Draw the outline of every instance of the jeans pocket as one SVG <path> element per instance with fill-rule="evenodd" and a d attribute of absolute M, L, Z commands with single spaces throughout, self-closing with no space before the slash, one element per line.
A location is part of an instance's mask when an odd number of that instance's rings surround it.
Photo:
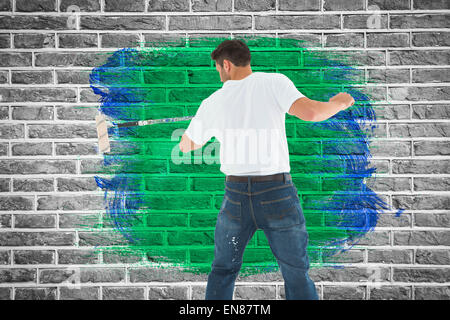
<path fill-rule="evenodd" d="M 227 226 L 231 228 L 236 228 L 240 227 L 241 221 L 241 203 L 242 202 L 231 199 L 227 194 L 225 194 L 221 208 L 219 213 L 225 220 Z"/>
<path fill-rule="evenodd" d="M 264 216 L 267 222 L 267 227 L 274 229 L 284 228 L 288 228 L 304 223 L 304 219 L 300 204 L 297 197 L 289 192 L 283 192 L 278 195 L 270 200 L 264 200 L 260 202 Z"/>

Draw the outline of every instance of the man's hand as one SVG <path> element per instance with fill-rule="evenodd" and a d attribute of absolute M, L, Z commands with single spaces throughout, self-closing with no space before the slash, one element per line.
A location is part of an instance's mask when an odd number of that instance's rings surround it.
<path fill-rule="evenodd" d="M 183 134 L 181 140 L 179 144 L 180 150 L 184 153 L 189 152 L 191 151 L 202 147 L 202 145 L 198 145 L 193 142 L 186 134 Z"/>
<path fill-rule="evenodd" d="M 329 99 L 329 102 L 334 103 L 344 110 L 353 105 L 355 101 L 351 95 L 347 93 L 343 92 L 341 92 L 334 96 Z"/>

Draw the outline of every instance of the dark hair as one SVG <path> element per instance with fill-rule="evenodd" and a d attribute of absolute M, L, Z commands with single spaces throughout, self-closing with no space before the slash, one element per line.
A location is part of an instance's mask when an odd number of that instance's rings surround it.
<path fill-rule="evenodd" d="M 211 54 L 211 58 L 217 62 L 222 68 L 224 59 L 230 60 L 235 66 L 246 66 L 250 64 L 251 58 L 250 50 L 246 44 L 240 40 L 235 39 L 231 40 L 226 40 L 221 43 Z"/>

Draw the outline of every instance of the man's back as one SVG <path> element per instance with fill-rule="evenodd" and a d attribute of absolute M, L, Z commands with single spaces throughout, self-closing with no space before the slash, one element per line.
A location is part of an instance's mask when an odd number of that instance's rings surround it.
<path fill-rule="evenodd" d="M 289 160 L 289 155 L 285 131 L 285 115 L 294 101 L 305 96 L 295 88 L 291 80 L 283 74 L 279 73 L 253 72 L 242 80 L 227 80 L 222 87 L 203 101 L 185 133 L 197 144 L 202 144 L 214 136 L 220 141 L 220 153 L 221 171 L 227 175 L 266 175 L 290 171 Z"/>

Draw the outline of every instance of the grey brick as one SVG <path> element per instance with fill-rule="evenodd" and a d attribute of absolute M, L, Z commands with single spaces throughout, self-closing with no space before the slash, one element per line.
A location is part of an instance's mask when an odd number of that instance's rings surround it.
<path fill-rule="evenodd" d="M 303 1 L 291 0 L 279 0 L 278 4 L 279 6 L 278 10 L 285 11 L 320 11 L 321 7 L 321 5 L 320 0 L 307 0 Z"/>
<path fill-rule="evenodd" d="M 53 120 L 54 115 L 53 114 L 53 107 L 49 106 L 12 106 L 12 119 L 17 120 Z"/>
<path fill-rule="evenodd" d="M 408 286 L 407 287 L 395 286 L 382 286 L 380 287 L 370 287 L 370 300 L 410 300 L 412 293 L 412 288 Z"/>
<path fill-rule="evenodd" d="M 192 1 L 192 12 L 203 11 L 201 12 L 210 11 L 218 12 L 223 11 L 231 11 L 232 7 L 231 6 L 231 0 L 224 0 L 220 1 L 210 0 L 205 0 L 201 1 Z M 152 5 L 156 10 L 161 11 L 166 11 L 174 7 L 173 11 L 177 11 L 182 9 L 184 10 L 185 6 L 182 1 L 179 5 L 176 0 L 174 4 L 168 3 L 163 0 L 152 0 L 149 4 L 149 12 L 150 10 L 150 3 L 153 2 L 154 4 Z"/>
<path fill-rule="evenodd" d="M 412 35 L 412 44 L 417 47 L 427 46 L 433 46 L 437 47 L 442 46 L 449 46 L 450 44 L 450 32 L 416 32 L 418 33 L 413 32 Z"/>
<path fill-rule="evenodd" d="M 24 138 L 24 125 L 22 124 L 14 124 L 2 123 L 0 126 L 0 138 L 3 139 L 17 139 Z"/>
<path fill-rule="evenodd" d="M 362 250 L 353 249 L 347 250 L 343 252 L 339 252 L 338 254 L 331 255 L 327 252 L 328 250 L 327 249 L 323 249 L 322 259 L 324 263 L 363 263 L 364 261 L 364 251 Z M 334 251 L 330 252 L 334 254 Z"/>
<path fill-rule="evenodd" d="M 391 33 L 367 33 L 367 47 L 405 47 L 409 45 L 409 33 L 395 33 L 389 32 Z"/>
<path fill-rule="evenodd" d="M 0 29 L 30 30 L 67 30 L 67 17 L 60 16 L 44 15 L 14 15 L 10 16 L 0 16 Z"/>
<path fill-rule="evenodd" d="M 56 228 L 56 217 L 53 215 L 45 214 L 41 214 L 43 215 L 37 214 L 24 215 L 17 214 L 15 217 L 15 223 L 14 227 L 17 228 Z"/>
<path fill-rule="evenodd" d="M 0 216 L 0 228 L 10 228 L 11 226 L 11 215 L 3 214 L 1 215 Z"/>
<path fill-rule="evenodd" d="M 443 250 L 437 249 L 422 249 L 418 248 L 416 252 L 415 260 L 417 264 L 428 264 L 445 265 L 449 265 L 450 263 L 450 252 L 447 250 L 441 249 Z"/>
<path fill-rule="evenodd" d="M 124 245 L 130 243 L 122 235 L 118 233 L 104 232 L 90 232 L 78 231 L 79 239 L 79 246 L 90 246 L 88 247 L 97 246 L 103 246 Z"/>
<path fill-rule="evenodd" d="M 3 84 L 8 84 L 9 82 L 9 72 L 7 71 L 1 71 L 0 74 L 0 83 Z M 0 107 L 0 117 L 4 118 L 6 115 L 6 117 L 8 116 L 7 113 L 5 114 L 4 110 L 7 110 L 7 107 Z"/>
<path fill-rule="evenodd" d="M 337 269 L 329 267 L 318 268 L 314 268 L 310 269 L 309 274 L 312 280 L 316 282 L 323 281 L 348 282 L 352 282 L 367 281 L 373 273 L 373 266 L 372 268 L 364 266 L 365 267 L 354 267 L 350 266 L 342 269 Z M 389 267 L 376 267 L 380 278 L 376 281 L 387 281 L 389 278 Z"/>
<path fill-rule="evenodd" d="M 10 48 L 11 46 L 11 36 L 8 34 L 0 34 L 0 48 Z"/>
<path fill-rule="evenodd" d="M 324 11 L 348 11 L 361 10 L 365 10 L 365 1 L 363 0 L 323 0 L 323 7 Z"/>
<path fill-rule="evenodd" d="M 60 0 L 60 11 L 65 12 L 67 12 L 67 9 L 72 5 L 77 5 L 80 9 L 81 12 L 91 12 L 100 11 L 100 0 Z"/>
<path fill-rule="evenodd" d="M 399 141 L 387 140 L 383 141 L 379 140 L 375 140 L 371 142 L 369 147 L 370 151 L 373 156 L 384 156 L 403 157 L 407 157 L 411 156 L 411 146 L 410 142 L 406 141 Z"/>
<path fill-rule="evenodd" d="M 398 137 L 402 138 L 411 137 L 448 137 L 450 133 L 450 124 L 443 122 L 441 123 L 437 122 L 432 123 L 420 123 L 394 124 L 389 124 L 389 133 L 391 137 Z"/>
<path fill-rule="evenodd" d="M 413 260 L 413 249 L 409 250 L 403 249 L 399 250 L 379 249 L 368 249 L 368 262 L 371 263 L 395 264 L 412 264 Z"/>
<path fill-rule="evenodd" d="M 415 226 L 424 227 L 450 227 L 450 214 L 446 213 L 416 213 L 415 216 Z"/>
<path fill-rule="evenodd" d="M 51 67 L 49 66 L 58 67 L 96 67 L 105 63 L 109 55 L 104 54 L 100 54 L 95 52 L 66 52 L 68 53 L 60 52 L 40 52 L 35 54 L 35 66 L 40 67 Z"/>
<path fill-rule="evenodd" d="M 56 1 L 54 0 L 35 0 L 31 1 L 25 0 L 16 0 L 16 11 L 29 12 L 43 12 L 48 11 L 46 12 L 56 11 Z"/>
<path fill-rule="evenodd" d="M 105 12 L 143 12 L 145 7 L 144 2 L 144 0 L 136 0 L 132 1 L 124 0 L 104 0 L 105 2 L 105 6 L 104 8 Z"/>
<path fill-rule="evenodd" d="M 450 181 L 447 180 L 442 178 L 437 178 L 429 177 L 431 178 L 423 177 L 415 177 L 414 180 L 414 190 L 419 191 L 427 190 L 430 191 L 450 191 Z"/>
<path fill-rule="evenodd" d="M 360 33 L 343 33 L 339 34 L 325 34 L 324 36 L 325 46 L 328 47 L 364 47 L 364 34 Z"/>
<path fill-rule="evenodd" d="M 409 119 L 410 117 L 410 109 L 409 105 L 404 104 L 400 104 L 396 105 L 394 104 L 392 105 L 380 105 L 372 106 L 373 109 L 375 113 L 377 119 L 384 120 L 394 120 Z"/>
<path fill-rule="evenodd" d="M 343 14 L 343 28 L 346 29 L 366 29 L 370 28 L 369 22 L 370 24 L 369 18 L 373 15 L 371 14 L 360 14 L 362 15 L 357 14 L 347 15 Z M 388 18 L 386 14 L 379 14 L 380 28 L 381 29 L 387 29 L 388 23 Z"/>
<path fill-rule="evenodd" d="M 53 250 L 14 250 L 14 259 L 13 263 L 21 265 L 24 264 L 55 264 L 55 254 Z"/>
<path fill-rule="evenodd" d="M 339 56 L 346 57 L 346 59 L 351 59 L 352 63 L 352 66 L 376 66 L 385 65 L 386 58 L 384 52 L 380 50 L 354 50 L 349 53 L 349 50 L 345 51 L 333 50 L 335 57 Z M 323 52 L 319 52 L 312 54 L 304 55 L 304 66 L 319 66 L 324 63 L 319 59 L 329 59 L 329 57 L 325 51 Z M 329 62 L 332 64 L 332 61 Z M 374 89 L 371 90 L 374 92 Z"/>
<path fill-rule="evenodd" d="M 377 222 L 377 226 L 382 227 L 410 227 L 411 225 L 412 218 L 410 213 L 401 213 L 400 217 L 395 214 L 385 213 L 379 214 L 379 218 Z"/>
<path fill-rule="evenodd" d="M 450 52 L 447 50 L 393 50 L 389 52 L 389 58 L 388 63 L 391 65 L 402 65 L 406 64 L 417 65 L 433 65 L 448 64 L 450 57 Z"/>
<path fill-rule="evenodd" d="M 76 277 L 79 277 L 78 270 L 74 268 L 68 267 L 69 268 L 51 269 L 39 269 L 39 284 L 60 283 L 74 283 Z"/>
<path fill-rule="evenodd" d="M 404 178 L 382 177 L 376 177 L 374 178 L 368 178 L 366 185 L 369 186 L 372 190 L 383 191 L 406 191 L 411 189 L 410 184 L 411 178 Z"/>
<path fill-rule="evenodd" d="M 27 52 L 19 53 L 0 52 L 0 67 L 20 67 L 31 66 L 31 64 L 32 54 Z"/>
<path fill-rule="evenodd" d="M 42 246 L 46 245 L 53 246 L 71 246 L 75 244 L 75 232 L 65 232 L 47 231 L 45 232 L 4 232 L 0 233 L 0 245 L 7 246 Z"/>
<path fill-rule="evenodd" d="M 446 9 L 450 9 L 450 4 L 448 1 L 444 0 L 421 0 L 419 1 L 413 1 L 413 9 L 432 10 Z"/>
<path fill-rule="evenodd" d="M 0 283 L 13 283 L 32 282 L 36 283 L 36 269 L 14 268 L 10 268 L 12 269 L 0 269 Z"/>
<path fill-rule="evenodd" d="M 142 282 L 170 282 L 193 281 L 207 281 L 207 275 L 203 274 L 187 273 L 182 271 L 176 270 L 176 268 L 171 269 L 161 268 L 139 267 L 133 267 L 129 269 L 129 280 L 131 283 Z"/>
<path fill-rule="evenodd" d="M 450 232 L 445 230 L 434 231 L 430 230 L 422 231 L 417 230 L 413 231 L 394 231 L 394 245 L 423 246 L 427 246 L 448 245 L 450 238 Z"/>
<path fill-rule="evenodd" d="M 362 238 L 357 240 L 357 245 L 362 245 L 379 246 L 388 245 L 390 241 L 389 240 L 389 232 L 387 231 L 375 231 L 368 233 Z"/>
<path fill-rule="evenodd" d="M 415 28 L 448 28 L 450 25 L 450 14 L 390 14 L 390 29 Z"/>
<path fill-rule="evenodd" d="M 431 83 L 450 82 L 449 78 L 450 76 L 450 69 L 440 68 L 432 68 L 428 69 L 424 68 L 418 69 L 413 68 L 412 71 L 412 82 L 417 83 Z"/>
<path fill-rule="evenodd" d="M 150 0 L 148 4 L 148 12 L 180 12 L 189 11 L 189 0 L 175 0 L 171 1 L 157 0 Z M 193 11 L 204 11 L 209 5 L 213 5 L 213 11 L 223 11 L 219 8 L 223 6 L 223 2 L 229 2 L 227 1 L 217 1 L 214 5 L 213 1 L 207 2 L 209 1 L 193 1 Z"/>
<path fill-rule="evenodd" d="M 207 285 L 192 285 L 191 288 L 192 293 L 191 300 L 205 300 L 206 286 Z"/>
<path fill-rule="evenodd" d="M 392 160 L 392 173 L 396 174 L 411 173 L 428 173 L 426 174 L 435 173 L 449 173 L 450 167 L 450 160 Z"/>
<path fill-rule="evenodd" d="M 59 47 L 62 48 L 94 48 L 98 46 L 97 34 L 77 34 L 70 33 L 66 34 L 59 34 Z"/>
<path fill-rule="evenodd" d="M 57 119 L 62 120 L 95 120 L 95 116 L 98 111 L 95 107 L 71 106 L 58 106 L 57 105 L 56 110 Z"/>
<path fill-rule="evenodd" d="M 183 34 L 178 34 L 172 33 L 168 34 L 162 33 L 144 33 L 144 46 L 147 47 L 159 46 L 162 47 L 182 47 L 186 46 L 186 40 Z"/>
<path fill-rule="evenodd" d="M 101 30 L 161 30 L 165 29 L 165 17 L 161 16 L 132 16 L 128 15 L 126 16 L 80 16 L 80 29 Z"/>
<path fill-rule="evenodd" d="M 38 196 L 37 201 L 37 210 L 91 210 L 104 209 L 104 205 L 102 200 L 102 196 L 92 195 L 74 195 L 70 196 L 51 195 L 47 196 Z"/>
<path fill-rule="evenodd" d="M 392 196 L 392 200 L 394 208 L 403 208 L 412 210 L 416 210 L 445 209 L 449 208 L 450 200 L 450 196 L 440 195 L 423 195 L 407 196 L 403 196 L 397 195 L 399 196 Z"/>
<path fill-rule="evenodd" d="M 47 192 L 54 191 L 54 184 L 52 178 L 25 178 L 27 179 L 14 178 L 13 183 L 13 191 L 26 192 Z"/>
<path fill-rule="evenodd" d="M 252 22 L 250 21 L 252 20 L 250 15 L 234 15 L 224 16 L 216 15 L 212 16 L 188 15 L 189 16 L 181 15 L 174 16 L 169 16 L 169 30 L 195 30 L 199 29 L 204 30 L 232 30 L 251 29 Z"/>
<path fill-rule="evenodd" d="M 414 154 L 417 155 L 450 155 L 450 143 L 447 141 L 415 141 L 413 142 Z"/>
<path fill-rule="evenodd" d="M 0 196 L 0 208 L 2 208 L 2 210 L 14 211 L 25 210 L 33 210 L 34 205 L 34 201 L 33 197 L 29 196 L 16 196 L 10 195 L 12 196 Z"/>
<path fill-rule="evenodd" d="M 278 38 L 282 40 L 280 40 L 280 47 L 290 47 L 294 46 L 301 47 L 316 47 L 320 46 L 321 42 L 321 34 L 299 33 L 288 33 L 278 32 Z M 270 41 L 270 39 L 269 39 L 265 41 Z"/>
<path fill-rule="evenodd" d="M 447 282 L 450 277 L 450 268 L 428 268 L 420 267 L 408 268 L 404 268 L 394 267 L 393 280 L 401 282 Z"/>
<path fill-rule="evenodd" d="M 273 285 L 254 285 L 250 286 L 242 285 L 235 285 L 234 298 L 236 300 L 256 300 L 254 299 L 263 300 L 268 300 L 266 299 L 272 300 L 276 299 L 276 287 Z"/>
<path fill-rule="evenodd" d="M 98 187 L 93 177 L 89 177 L 87 178 L 57 178 L 57 190 L 62 192 L 67 191 L 94 191 L 98 189 Z"/>
<path fill-rule="evenodd" d="M 29 288 L 25 288 L 19 287 L 21 288 L 15 288 L 15 300 L 56 300 L 56 287 L 49 287 L 39 288 L 35 287 Z"/>
<path fill-rule="evenodd" d="M 97 138 L 97 134 L 95 124 L 35 124 L 37 125 L 31 124 L 28 127 L 28 132 L 29 138 L 46 138 L 59 139 L 63 138 L 67 139 L 72 138 Z"/>
<path fill-rule="evenodd" d="M 188 298 L 188 287 L 186 286 L 171 286 L 173 287 L 165 286 L 153 286 L 149 287 L 148 299 L 151 300 L 164 300 L 168 299 L 173 300 L 184 300 Z"/>
<path fill-rule="evenodd" d="M 99 287 L 85 287 L 77 288 L 65 287 L 63 286 L 59 288 L 60 292 L 60 300 L 98 300 L 99 298 Z"/>
<path fill-rule="evenodd" d="M 55 146 L 56 155 L 94 155 L 98 154 L 97 145 L 93 143 L 56 143 Z"/>
<path fill-rule="evenodd" d="M 414 291 L 414 296 L 415 300 L 447 300 L 450 295 L 450 286 L 415 286 Z"/>
<path fill-rule="evenodd" d="M 94 264 L 99 263 L 98 253 L 93 250 L 68 249 L 59 249 L 58 252 L 58 264 Z"/>
<path fill-rule="evenodd" d="M 68 213 L 64 214 L 59 214 L 59 228 L 91 228 L 96 226 L 99 224 L 100 220 L 99 216 L 95 214 L 77 214 Z"/>
<path fill-rule="evenodd" d="M 125 281 L 125 268 L 113 268 L 107 267 L 109 268 L 81 268 L 81 282 L 84 283 L 112 282 L 116 283 Z"/>
<path fill-rule="evenodd" d="M 257 1 L 241 0 L 235 0 L 234 5 L 235 11 L 273 11 L 275 10 L 276 2 L 275 0 L 264 0 L 256 2 Z"/>
<path fill-rule="evenodd" d="M 323 288 L 323 296 L 324 300 L 361 300 L 365 299 L 365 287 L 361 286 L 338 286 L 325 285 Z"/>
<path fill-rule="evenodd" d="M 255 29 L 259 30 L 276 29 L 332 29 L 339 28 L 340 20 L 338 15 L 331 15 L 331 14 L 315 16 L 311 15 L 282 15 L 277 15 L 255 16 Z"/>
<path fill-rule="evenodd" d="M 10 255 L 11 255 L 9 250 L 0 250 L 0 265 L 7 265 L 11 263 L 11 260 Z"/>
<path fill-rule="evenodd" d="M 131 250 L 122 249 L 120 250 L 105 250 L 102 252 L 103 258 L 103 263 L 109 263 L 113 264 L 118 263 L 131 263 L 142 262 L 143 258 L 142 254 L 138 252 Z"/>
<path fill-rule="evenodd" d="M 12 11 L 12 1 L 10 0 L 0 0 L 0 11 Z"/>
<path fill-rule="evenodd" d="M 14 34 L 14 48 L 25 48 L 29 49 L 34 48 L 55 48 L 55 37 L 53 33 L 25 33 L 23 34 Z"/>
<path fill-rule="evenodd" d="M 6 178 L 0 178 L 0 192 L 9 192 L 10 190 L 10 180 L 12 179 Z"/>
<path fill-rule="evenodd" d="M 59 84 L 89 84 L 89 73 L 85 71 L 61 71 L 57 70 L 56 73 L 56 77 L 58 85 Z"/>
<path fill-rule="evenodd" d="M 138 34 L 115 34 L 109 33 L 107 34 L 102 34 L 101 37 L 101 47 L 105 48 L 112 47 L 117 48 L 132 47 L 136 47 L 140 46 L 140 38 Z"/>
<path fill-rule="evenodd" d="M 431 101 L 436 100 L 450 100 L 450 88 L 444 86 L 422 87 L 402 86 L 404 87 L 389 87 L 388 89 L 389 99 L 394 100 L 403 100 L 414 101 L 427 100 Z"/>
<path fill-rule="evenodd" d="M 43 143 L 12 143 L 11 150 L 12 148 L 12 155 L 19 156 L 23 156 L 27 155 L 31 156 L 40 155 L 52 155 L 52 143 L 50 142 L 45 142 Z"/>
<path fill-rule="evenodd" d="M 421 105 L 417 104 L 412 106 L 413 110 L 412 111 L 412 118 L 415 119 L 448 119 L 450 116 L 450 105 L 444 105 L 440 104 L 432 105 L 434 104 Z"/>
<path fill-rule="evenodd" d="M 0 174 L 49 174 L 76 173 L 76 166 L 74 160 L 0 160 Z"/>
<path fill-rule="evenodd" d="M 0 290 L 0 300 L 11 300 L 12 293 L 12 289 L 11 288 L 1 287 Z"/>
<path fill-rule="evenodd" d="M 379 10 L 409 10 L 410 8 L 410 0 L 368 0 L 368 8 L 369 10 L 371 6 L 375 6 L 375 5 L 379 7 Z"/>
<path fill-rule="evenodd" d="M 34 88 L 10 88 L 0 89 L 0 95 L 3 96 L 3 101 L 6 102 L 76 102 L 76 89 L 54 88 Z"/>
<path fill-rule="evenodd" d="M 145 288 L 125 287 L 103 287 L 102 290 L 102 299 L 105 300 L 144 300 L 145 298 Z"/>

